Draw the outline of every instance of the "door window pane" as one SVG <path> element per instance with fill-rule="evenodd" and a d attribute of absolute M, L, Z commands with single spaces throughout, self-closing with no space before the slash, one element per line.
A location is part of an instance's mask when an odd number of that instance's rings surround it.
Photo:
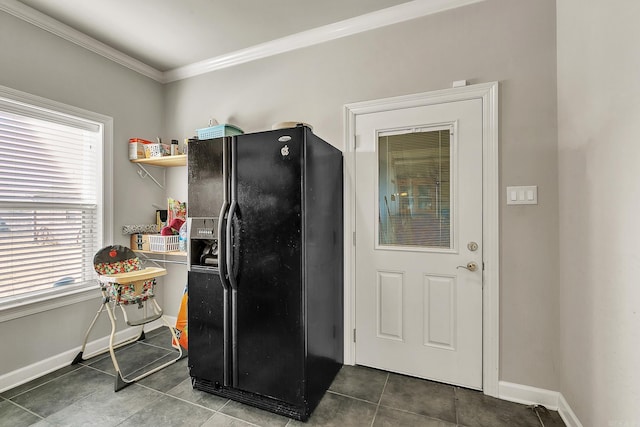
<path fill-rule="evenodd" d="M 378 136 L 379 240 L 379 245 L 403 246 L 433 248 L 450 248 L 451 225 L 450 212 L 450 193 L 451 189 L 450 174 L 451 154 L 449 129 L 444 129 L 391 135 Z"/>

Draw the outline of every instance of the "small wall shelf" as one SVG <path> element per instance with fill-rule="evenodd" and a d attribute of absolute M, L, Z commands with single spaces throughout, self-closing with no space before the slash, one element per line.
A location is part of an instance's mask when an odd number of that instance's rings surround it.
<path fill-rule="evenodd" d="M 156 166 L 169 167 L 186 166 L 187 159 L 187 155 L 184 154 L 182 155 L 164 156 L 160 157 L 154 157 L 141 159 L 137 159 L 129 160 L 133 163 L 148 165 Z"/>

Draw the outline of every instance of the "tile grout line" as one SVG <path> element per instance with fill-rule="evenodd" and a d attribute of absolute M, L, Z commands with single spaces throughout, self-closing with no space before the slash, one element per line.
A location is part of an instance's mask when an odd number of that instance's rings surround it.
<path fill-rule="evenodd" d="M 442 422 L 451 423 L 451 421 L 433 416 L 423 414 L 416 412 L 391 406 L 383 405 L 379 404 L 381 405 L 378 406 L 390 409 L 394 411 L 401 412 L 407 414 L 415 415 L 419 417 L 424 418 L 430 419 Z M 458 427 L 467 427 L 462 425 L 461 425 Z M 457 416 L 456 418 L 456 425 L 457 423 Z"/>
<path fill-rule="evenodd" d="M 377 403 L 376 408 L 370 427 L 373 427 L 376 418 L 379 410 L 381 401 L 388 383 L 389 377 L 389 373 L 387 372 L 384 386 L 381 393 Z"/>
<path fill-rule="evenodd" d="M 387 376 L 384 387 L 376 408 L 376 416 L 380 407 L 388 408 L 396 411 L 414 415 L 424 418 L 447 423 L 451 423 L 451 421 L 433 416 L 428 415 L 401 408 L 394 406 L 382 405 L 381 403 L 382 397 L 387 386 L 391 373 L 387 371 Z M 448 385 L 453 389 L 454 393 L 454 397 L 455 423 L 457 427 L 466 427 L 458 423 L 457 398 L 456 387 L 452 385 Z M 354 399 L 361 400 L 361 399 L 354 398 Z M 365 400 L 364 402 L 369 402 Z"/>
<path fill-rule="evenodd" d="M 134 416 L 146 409 L 147 408 L 143 406 L 138 410 L 132 413 L 116 424 L 116 427 L 123 424 L 125 422 Z M 161 395 L 157 397 L 150 402 L 145 402 L 148 403 L 152 403 L 157 401 L 162 397 Z M 156 391 L 158 390 L 153 390 Z"/>
<path fill-rule="evenodd" d="M 5 399 L 11 401 L 15 398 L 40 387 L 58 379 L 68 375 L 80 368 L 82 367 L 80 365 L 79 367 L 63 374 L 57 377 L 51 379 L 42 383 L 25 390 L 15 395 L 10 397 L 6 397 Z M 32 381 L 29 381 L 25 383 L 12 388 L 16 388 L 28 383 Z M 13 389 L 10 389 L 6 391 L 10 391 Z M 64 368 L 59 368 L 62 369 Z M 56 371 L 51 371 L 54 372 Z"/>
<path fill-rule="evenodd" d="M 214 411 L 216 413 L 221 415 L 222 416 L 230 418 L 241 421 L 241 422 L 257 427 L 261 427 L 261 426 L 250 421 L 231 415 L 221 412 L 222 409 L 228 405 L 231 401 L 231 399 L 227 399 L 227 400 L 219 409 Z M 289 425 L 289 423 L 293 420 L 289 419 L 286 424 L 285 427 Z M 193 404 L 195 403 L 189 402 Z"/>
<path fill-rule="evenodd" d="M 261 427 L 260 426 L 250 421 L 228 414 L 222 412 L 220 411 L 232 401 L 228 399 L 221 407 L 216 410 L 210 408 L 194 402 L 172 395 L 167 392 L 163 392 L 152 388 L 143 384 L 137 384 L 140 386 L 156 392 L 168 398 L 174 399 L 193 406 L 210 411 L 212 413 L 210 417 L 205 421 L 205 423 L 209 421 L 212 417 L 218 414 L 225 417 L 240 421 L 249 425 L 257 427 Z"/>
<path fill-rule="evenodd" d="M 187 404 L 207 410 L 211 412 L 211 416 L 204 422 L 206 423 L 217 414 L 223 417 L 228 418 L 239 421 L 249 426 L 257 427 L 261 427 L 261 426 L 250 421 L 245 419 L 239 418 L 235 416 L 221 412 L 222 409 L 228 405 L 232 401 L 228 399 L 221 407 L 216 410 L 210 408 L 194 402 L 172 395 L 167 392 L 163 392 L 152 388 L 143 384 L 135 383 L 139 386 L 150 390 L 156 392 L 160 395 L 156 400 L 160 399 L 162 396 L 180 401 Z M 289 426 L 290 423 L 296 421 L 290 418 L 285 426 Z M 136 414 L 137 412 L 130 415 L 127 419 Z M 122 421 L 123 423 L 126 419 Z"/>
<path fill-rule="evenodd" d="M 95 366 L 87 364 L 85 366 L 83 363 L 83 367 L 108 375 L 115 378 L 116 374 L 115 371 L 112 373 L 95 367 Z M 109 365 L 112 366 L 114 365 Z"/>
<path fill-rule="evenodd" d="M 454 393 L 454 404 L 455 416 L 455 420 L 456 426 L 459 426 L 458 406 L 458 392 L 456 387 L 454 385 L 453 389 Z"/>
<path fill-rule="evenodd" d="M 134 376 L 139 372 L 143 373 L 147 370 L 145 369 L 160 361 L 170 354 L 170 353 L 165 354 L 165 355 L 158 357 L 155 359 L 135 370 L 125 375 L 121 373 L 121 375 L 126 376 Z M 178 360 L 174 362 L 175 363 L 179 362 L 178 361 Z M 149 371 L 151 370 L 150 368 Z"/>
<path fill-rule="evenodd" d="M 45 420 L 45 417 L 36 413 L 29 409 L 15 402 L 8 399 L 6 399 L 6 401 L 15 406 L 37 417 L 41 420 Z"/>
<path fill-rule="evenodd" d="M 332 390 L 327 390 L 326 393 L 334 394 L 335 395 L 340 396 L 358 401 L 369 404 L 376 405 L 377 405 L 377 403 L 372 401 L 360 398 Z"/>

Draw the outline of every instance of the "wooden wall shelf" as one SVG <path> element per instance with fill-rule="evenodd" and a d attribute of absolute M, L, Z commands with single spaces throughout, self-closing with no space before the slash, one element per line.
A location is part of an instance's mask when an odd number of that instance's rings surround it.
<path fill-rule="evenodd" d="M 183 154 L 183 155 L 166 156 L 158 157 L 154 157 L 141 159 L 137 159 L 129 160 L 133 163 L 148 165 L 157 166 L 167 167 L 186 166 L 187 159 L 187 155 Z"/>

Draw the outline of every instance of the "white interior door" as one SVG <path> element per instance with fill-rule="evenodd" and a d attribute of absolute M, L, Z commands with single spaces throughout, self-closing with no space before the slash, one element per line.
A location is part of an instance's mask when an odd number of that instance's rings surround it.
<path fill-rule="evenodd" d="M 355 180 L 356 218 L 355 291 L 356 329 L 355 362 L 358 364 L 482 390 L 482 306 L 483 267 L 482 205 L 482 102 L 479 98 L 358 115 L 356 121 Z"/>

